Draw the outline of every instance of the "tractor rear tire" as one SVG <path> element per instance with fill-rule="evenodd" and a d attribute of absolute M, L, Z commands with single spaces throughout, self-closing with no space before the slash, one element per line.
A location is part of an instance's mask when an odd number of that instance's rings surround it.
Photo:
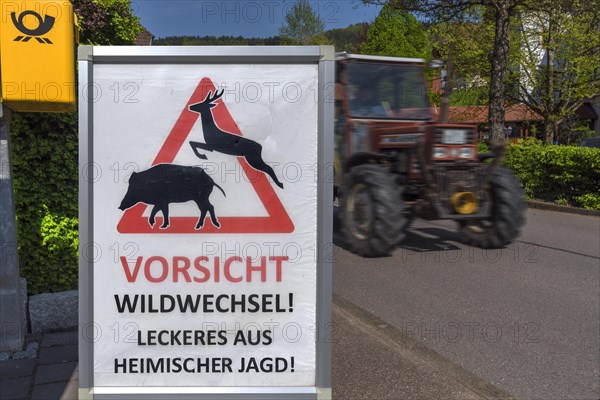
<path fill-rule="evenodd" d="M 461 231 L 470 244 L 483 248 L 499 248 L 511 243 L 519 236 L 521 229 L 525 223 L 525 216 L 527 205 L 524 199 L 524 192 L 518 179 L 507 168 L 497 167 L 490 172 L 489 185 L 490 183 L 489 195 L 492 201 L 492 216 L 486 219 L 472 220 L 464 220 L 459 222 Z"/>
<path fill-rule="evenodd" d="M 381 166 L 375 165 L 361 165 L 353 168 L 346 174 L 344 188 L 341 198 L 341 213 L 342 227 L 346 241 L 351 251 L 364 257 L 375 257 L 388 255 L 404 238 L 407 224 L 403 206 L 402 187 L 397 183 L 394 175 Z"/>

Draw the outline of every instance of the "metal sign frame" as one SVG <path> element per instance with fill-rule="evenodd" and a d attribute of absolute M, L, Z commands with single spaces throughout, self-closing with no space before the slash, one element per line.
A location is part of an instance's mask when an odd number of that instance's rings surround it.
<path fill-rule="evenodd" d="M 333 46 L 250 47 L 233 46 L 229 47 L 143 47 L 125 46 L 105 47 L 80 46 L 79 54 L 79 241 L 79 399 L 250 399 L 331 399 L 332 306 L 332 271 L 331 266 L 332 250 L 333 182 L 326 176 L 332 176 L 333 167 L 334 53 Z M 316 374 L 315 387 L 136 387 L 94 387 L 94 333 L 93 274 L 94 262 L 93 197 L 94 185 L 89 176 L 89 167 L 93 165 L 94 103 L 84 99 L 93 99 L 94 66 L 100 64 L 226 64 L 309 64 L 318 65 L 318 166 L 317 199 L 317 238 L 316 361 Z"/>

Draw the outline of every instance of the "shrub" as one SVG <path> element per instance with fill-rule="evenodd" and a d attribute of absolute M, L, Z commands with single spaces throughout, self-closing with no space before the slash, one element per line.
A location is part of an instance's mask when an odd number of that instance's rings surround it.
<path fill-rule="evenodd" d="M 77 258 L 78 234 L 77 216 L 78 210 L 78 146 L 76 114 L 51 114 L 15 113 L 11 125 L 11 145 L 13 166 L 20 272 L 27 279 L 29 294 L 33 294 L 76 289 L 78 265 Z"/>
<path fill-rule="evenodd" d="M 600 195 L 600 149 L 571 146 L 546 146 L 535 140 L 528 140 L 509 145 L 506 154 L 506 165 L 511 168 L 520 179 L 523 184 L 527 197 L 566 204 L 593 209 L 600 209 L 599 199 Z"/>

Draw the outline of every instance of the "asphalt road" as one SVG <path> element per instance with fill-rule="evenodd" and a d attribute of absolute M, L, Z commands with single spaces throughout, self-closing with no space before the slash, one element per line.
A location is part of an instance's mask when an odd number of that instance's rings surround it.
<path fill-rule="evenodd" d="M 520 399 L 600 399 L 600 218 L 537 210 L 528 210 L 528 221 L 518 241 L 502 250 L 484 250 L 465 245 L 451 222 L 415 220 L 404 243 L 391 257 L 367 259 L 359 257 L 346 251 L 339 232 L 334 232 L 334 290 L 336 295 L 372 314 L 470 372 Z"/>

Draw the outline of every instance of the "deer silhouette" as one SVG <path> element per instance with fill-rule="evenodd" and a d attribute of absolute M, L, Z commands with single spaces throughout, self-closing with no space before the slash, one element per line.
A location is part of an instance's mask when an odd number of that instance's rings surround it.
<path fill-rule="evenodd" d="M 215 91 L 214 96 L 211 90 L 203 101 L 189 106 L 189 110 L 200 114 L 205 141 L 207 143 L 203 143 L 192 141 L 189 142 L 196 156 L 201 159 L 207 159 L 206 155 L 199 152 L 199 149 L 211 152 L 214 151 L 225 154 L 244 157 L 250 166 L 269 175 L 278 186 L 283 189 L 283 184 L 279 181 L 272 168 L 262 160 L 262 146 L 258 143 L 250 139 L 221 130 L 215 123 L 212 113 L 212 109 L 218 105 L 214 102 L 223 96 L 224 90 L 220 92 Z"/>

